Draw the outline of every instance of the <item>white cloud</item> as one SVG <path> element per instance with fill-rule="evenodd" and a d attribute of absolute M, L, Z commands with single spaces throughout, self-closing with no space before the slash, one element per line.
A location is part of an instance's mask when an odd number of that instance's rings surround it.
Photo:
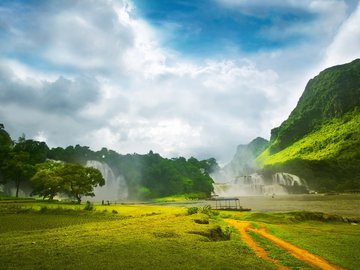
<path fill-rule="evenodd" d="M 43 64 L 39 66 L 6 56 L 0 59 L 1 99 L 1 112 L 5 126 L 15 137 L 25 132 L 27 136 L 45 140 L 50 146 L 87 145 L 97 150 L 104 146 L 123 153 L 134 152 L 144 153 L 153 150 L 169 157 L 179 155 L 206 158 L 213 156 L 224 162 L 231 158 L 237 144 L 246 143 L 258 136 L 269 136 L 271 128 L 285 119 L 302 91 L 309 66 L 313 67 L 315 62 L 321 59 L 322 54 L 319 50 L 323 43 L 301 46 L 249 56 L 238 55 L 221 59 L 204 59 L 200 61 L 189 59 L 160 45 L 161 35 L 145 21 L 133 15 L 133 6 L 121 1 L 102 1 L 91 4 L 83 1 L 49 2 L 50 7 L 43 13 L 36 13 L 35 30 L 23 29 L 18 23 L 7 21 L 14 33 L 6 46 L 0 45 L 0 51 L 28 51 Z M 327 5 L 320 1 L 288 1 L 287 4 L 306 6 L 328 14 L 328 9 L 335 1 L 327 1 Z M 339 18 L 334 18 L 334 26 L 344 16 L 341 10 Z M 283 5 L 283 1 L 273 1 L 277 5 Z M 345 23 L 341 29 L 348 29 Z"/>
<path fill-rule="evenodd" d="M 355 59 L 360 57 L 360 3 L 356 9 L 348 19 L 343 23 L 333 41 L 327 49 L 325 61 L 323 66 L 327 67 L 330 66 L 344 63 L 349 62 Z"/>

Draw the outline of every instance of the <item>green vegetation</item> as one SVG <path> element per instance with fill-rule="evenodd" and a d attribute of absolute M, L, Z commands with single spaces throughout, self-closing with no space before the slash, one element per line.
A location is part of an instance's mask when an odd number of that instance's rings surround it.
<path fill-rule="evenodd" d="M 320 129 L 308 134 L 288 147 L 272 155 L 271 156 L 269 148 L 258 157 L 258 161 L 265 165 L 273 165 L 277 163 L 282 163 L 297 158 L 305 160 L 325 160 L 334 159 L 355 160 L 360 158 L 360 112 L 355 111 L 344 115 L 343 117 L 331 119 L 327 123 L 322 125 Z"/>
<path fill-rule="evenodd" d="M 360 113 L 356 110 L 341 117 L 330 120 L 319 129 L 305 136 L 290 146 L 276 153 L 271 155 L 268 148 L 256 160 L 262 165 L 264 173 L 272 173 L 278 171 L 284 171 L 295 174 L 307 180 L 310 187 L 316 190 L 325 192 L 334 190 L 341 191 L 354 191 L 359 189 L 360 185 Z"/>
<path fill-rule="evenodd" d="M 49 153 L 49 158 L 56 160 L 61 160 L 65 162 L 85 164 L 89 160 L 95 160 L 107 163 L 113 171 L 115 175 L 122 175 L 127 183 L 130 199 L 137 199 L 146 200 L 160 197 L 164 197 L 189 193 L 204 193 L 208 198 L 213 190 L 212 185 L 213 181 L 209 175 L 217 165 L 216 160 L 212 158 L 200 161 L 192 157 L 188 159 L 182 157 L 169 159 L 163 158 L 158 154 L 151 151 L 145 155 L 133 154 L 121 155 L 114 151 L 103 148 L 99 151 L 95 152 L 84 146 L 75 145 L 76 147 L 70 146 L 64 149 L 59 147 L 51 149 Z"/>
<path fill-rule="evenodd" d="M 216 160 L 212 158 L 200 161 L 192 157 L 188 159 L 182 157 L 170 159 L 163 158 L 159 155 L 150 151 L 147 155 L 132 154 L 122 155 L 104 148 L 96 152 L 92 151 L 86 146 L 70 146 L 64 149 L 60 147 L 49 149 L 45 143 L 26 139 L 24 135 L 14 142 L 1 124 L 0 126 L 0 182 L 3 186 L 0 195 L 11 195 L 11 188 L 16 187 L 16 197 L 21 189 L 26 194 L 40 195 L 51 200 L 56 194 L 66 194 L 80 202 L 82 195 L 93 196 L 92 188 L 97 185 L 103 185 L 102 181 L 95 179 L 96 170 L 91 168 L 84 168 L 87 161 L 94 160 L 108 164 L 116 176 L 124 177 L 127 184 L 129 199 L 143 200 L 185 194 L 192 194 L 193 198 L 200 198 L 209 197 L 213 189 L 213 181 L 209 175 L 217 165 Z M 64 162 L 64 164 L 49 161 L 44 162 L 48 159 Z M 89 178 L 85 177 L 90 173 L 94 176 Z"/>
<path fill-rule="evenodd" d="M 208 197 L 208 195 L 204 193 L 188 193 L 184 194 L 180 194 L 169 196 L 158 198 L 153 199 L 154 202 L 178 202 L 190 200 L 207 199 Z"/>
<path fill-rule="evenodd" d="M 357 269 L 360 244 L 358 240 L 360 236 L 360 229 L 359 225 L 360 217 L 355 218 L 356 224 L 344 217 L 322 213 L 307 212 L 303 211 L 301 212 L 277 213 L 226 213 L 226 218 L 231 218 L 243 221 L 247 221 L 251 222 L 254 228 L 266 228 L 272 234 L 278 237 L 308 251 L 325 259 L 333 264 L 341 266 L 347 269 Z M 276 246 L 270 242 L 253 234 L 256 242 L 268 251 L 271 256 L 292 269 L 313 269 L 307 266 L 290 256 L 283 250 L 282 251 Z"/>
<path fill-rule="evenodd" d="M 307 180 L 310 188 L 323 192 L 334 191 L 358 191 L 360 186 L 360 63 L 360 58 L 351 63 L 326 69 L 308 83 L 305 90 L 296 107 L 285 122 L 279 127 L 272 130 L 270 146 L 256 158 L 264 174 L 270 174 L 276 172 L 283 171 L 295 174 Z"/>
<path fill-rule="evenodd" d="M 292 255 L 280 248 L 275 245 L 268 240 L 264 238 L 260 237 L 260 236 L 253 232 L 250 232 L 251 237 L 269 254 L 269 256 L 277 260 L 282 265 L 290 268 L 291 269 L 296 269 L 307 270 L 316 269 L 299 260 L 295 259 Z"/>
<path fill-rule="evenodd" d="M 323 71 L 317 76 L 309 81 L 296 107 L 292 112 L 287 120 L 282 123 L 280 127 L 273 129 L 271 133 L 271 145 L 269 150 L 271 154 L 275 153 L 289 146 L 311 132 L 319 128 L 325 122 L 333 118 L 340 117 L 360 106 L 360 58 L 350 63 L 343 65 L 331 67 Z"/>
<path fill-rule="evenodd" d="M 227 217 L 239 220 L 250 221 L 254 228 L 267 228 L 271 234 L 275 235 L 347 269 L 357 269 L 357 260 L 360 248 L 358 240 L 360 236 L 360 228 L 339 217 L 321 213 L 303 212 L 281 213 L 251 213 L 225 211 L 221 212 L 212 210 L 208 207 L 196 207 L 190 208 L 150 205 L 86 205 L 40 202 L 0 203 L 0 260 L 4 269 L 78 269 L 86 268 L 99 269 L 277 269 L 272 264 L 258 258 L 241 240 L 236 230 L 228 227 L 221 218 Z M 268 241 L 253 235 L 255 241 L 266 250 L 272 258 L 293 269 L 312 269 L 281 250 Z"/>
<path fill-rule="evenodd" d="M 229 231 L 223 223 L 206 215 L 209 222 L 205 224 L 200 224 L 195 222 L 199 214 L 187 215 L 186 208 L 162 206 L 111 205 L 107 206 L 97 205 L 93 211 L 85 211 L 78 205 L 65 205 L 42 203 L 18 205 L 17 209 L 0 203 L 0 247 L 2 251 L 0 255 L 1 267 L 5 269 L 155 269 L 274 269 L 269 263 L 259 260 L 252 251 L 240 241 L 235 234 L 229 239 Z M 113 214 L 111 210 L 116 210 L 118 214 Z"/>
<path fill-rule="evenodd" d="M 46 161 L 48 162 L 37 164 L 37 171 L 31 179 L 34 189 L 33 194 L 41 195 L 45 199 L 47 196 L 51 201 L 58 193 L 64 193 L 76 199 L 80 204 L 82 196 L 95 196 L 93 190 L 95 186 L 104 186 L 105 181 L 99 170 L 90 167 L 86 167 L 76 164 L 67 164 L 50 161 Z"/>
<path fill-rule="evenodd" d="M 358 225 L 354 225 L 335 222 L 327 223 L 314 221 L 312 222 L 306 222 L 298 224 L 272 226 L 272 232 L 277 236 L 326 259 L 335 264 L 340 265 L 346 269 L 358 269 L 358 261 L 360 246 L 360 244 L 358 240 L 360 236 L 360 230 Z"/>

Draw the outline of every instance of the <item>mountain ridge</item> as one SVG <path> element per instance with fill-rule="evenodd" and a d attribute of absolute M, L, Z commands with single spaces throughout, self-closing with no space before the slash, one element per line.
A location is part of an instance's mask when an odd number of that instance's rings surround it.
<path fill-rule="evenodd" d="M 328 68 L 322 71 L 308 82 L 303 93 L 294 109 L 289 116 L 279 127 L 272 129 L 271 134 L 271 145 L 270 152 L 273 154 L 285 148 L 304 136 L 309 133 L 320 127 L 325 121 L 336 117 L 340 117 L 346 113 L 353 110 L 356 107 L 360 106 L 360 58 L 349 63 Z"/>
<path fill-rule="evenodd" d="M 272 173 L 278 171 L 284 171 L 298 175 L 308 180 L 309 185 L 316 190 L 335 190 L 340 191 L 360 189 L 360 58 L 349 63 L 328 68 L 323 71 L 309 81 L 296 106 L 287 119 L 279 127 L 272 129 L 269 147 L 257 157 L 257 161 L 263 173 Z"/>

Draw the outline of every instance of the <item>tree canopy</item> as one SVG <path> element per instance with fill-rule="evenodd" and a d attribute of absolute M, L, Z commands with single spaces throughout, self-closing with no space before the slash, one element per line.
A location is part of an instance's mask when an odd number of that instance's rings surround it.
<path fill-rule="evenodd" d="M 48 161 L 37 165 L 37 171 L 31 180 L 34 187 L 33 195 L 42 195 L 45 198 L 53 199 L 56 194 L 61 193 L 67 194 L 68 196 L 76 199 L 79 204 L 83 196 L 95 196 L 93 187 L 105 185 L 105 181 L 99 170 L 89 167 L 85 167 L 78 164 L 70 164 L 60 163 L 53 161 Z"/>
<path fill-rule="evenodd" d="M 186 193 L 197 193 L 203 196 L 209 196 L 213 190 L 211 174 L 212 170 L 218 166 L 215 159 L 199 160 L 193 157 L 186 159 L 182 157 L 167 159 L 152 151 L 145 155 L 133 154 L 122 155 L 110 149 L 103 148 L 99 151 L 93 151 L 87 146 L 69 146 L 65 148 L 59 147 L 49 149 L 45 142 L 28 139 L 23 135 L 18 140 L 13 142 L 1 124 L 0 129 L 0 139 L 3 143 L 0 147 L 0 182 L 15 185 L 17 195 L 21 186 L 28 185 L 32 188 L 31 194 L 53 199 L 56 194 L 63 194 L 81 201 L 82 196 L 94 196 L 94 187 L 104 185 L 104 180 L 99 171 L 95 169 L 85 167 L 87 161 L 94 160 L 108 164 L 115 175 L 124 177 L 127 184 L 129 199 L 146 199 Z"/>

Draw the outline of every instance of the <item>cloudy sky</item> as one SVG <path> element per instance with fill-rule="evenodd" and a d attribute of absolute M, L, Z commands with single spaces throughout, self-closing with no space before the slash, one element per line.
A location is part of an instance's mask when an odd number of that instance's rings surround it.
<path fill-rule="evenodd" d="M 0 121 L 15 139 L 23 133 L 29 138 L 46 141 L 49 146 L 87 145 L 96 150 L 106 147 L 122 153 L 146 153 L 151 150 L 167 157 L 181 156 L 203 158 L 215 157 L 221 163 L 226 163 L 234 154 L 237 145 L 247 143 L 258 136 L 269 139 L 271 129 L 282 123 L 295 106 L 308 80 L 326 67 L 348 62 L 360 56 L 360 6 L 357 0 L 165 0 L 66 0 L 62 1 L 40 0 L 0 0 Z"/>

